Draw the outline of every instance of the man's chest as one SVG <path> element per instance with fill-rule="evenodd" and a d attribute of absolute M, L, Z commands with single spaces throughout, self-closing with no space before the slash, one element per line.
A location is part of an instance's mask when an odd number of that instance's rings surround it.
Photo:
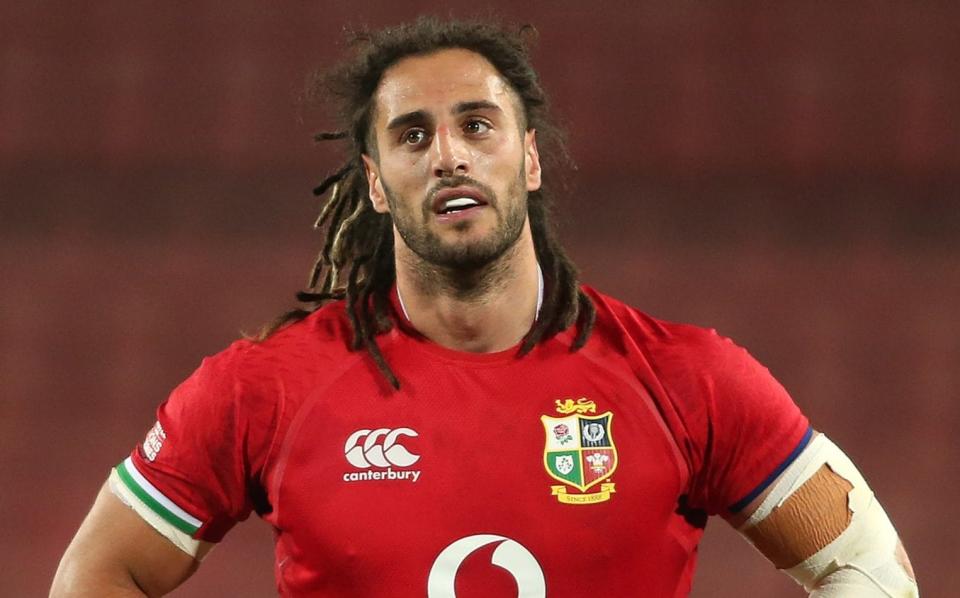
<path fill-rule="evenodd" d="M 388 398 L 344 378 L 304 404 L 291 426 L 270 477 L 271 522 L 279 529 L 278 562 L 289 583 L 330 595 L 422 595 L 455 586 L 457 596 L 517 596 L 517 589 L 552 587 L 551 596 L 598 588 L 633 590 L 644 569 L 675 578 L 688 560 L 687 530 L 675 511 L 687 480 L 675 446 L 657 412 L 656 402 L 629 372 L 574 362 L 557 368 L 431 367 L 421 376 L 407 376 L 402 391 Z"/>

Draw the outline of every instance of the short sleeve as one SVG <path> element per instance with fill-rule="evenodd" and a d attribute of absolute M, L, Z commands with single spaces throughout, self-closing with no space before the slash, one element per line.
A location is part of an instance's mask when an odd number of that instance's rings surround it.
<path fill-rule="evenodd" d="M 764 490 L 804 447 L 811 434 L 810 424 L 784 388 L 771 373 L 744 349 L 713 331 L 688 327 L 696 332 L 685 332 L 683 356 L 672 350 L 672 372 L 668 383 L 672 393 L 684 406 L 690 440 L 690 450 L 695 453 L 690 460 L 696 467 L 691 480 L 691 503 L 713 515 L 738 512 Z"/>
<path fill-rule="evenodd" d="M 224 352 L 205 359 L 197 370 L 171 393 L 158 409 L 156 422 L 144 440 L 116 470 L 124 485 L 138 497 L 152 512 L 192 538 L 217 543 L 237 521 L 245 519 L 253 508 L 250 489 L 255 475 L 257 446 L 267 443 L 268 432 L 253 425 L 259 418 L 251 412 L 244 398 L 245 387 L 237 381 L 237 370 L 243 367 L 244 343 L 236 343 Z"/>

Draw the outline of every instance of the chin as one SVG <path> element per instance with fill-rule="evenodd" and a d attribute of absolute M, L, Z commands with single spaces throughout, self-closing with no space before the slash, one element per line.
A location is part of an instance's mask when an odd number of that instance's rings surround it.
<path fill-rule="evenodd" d="M 482 268 L 498 260 L 509 250 L 512 245 L 488 238 L 470 242 L 462 242 L 454 244 L 446 245 L 432 254 L 428 260 L 437 265 L 449 268 L 472 269 Z"/>

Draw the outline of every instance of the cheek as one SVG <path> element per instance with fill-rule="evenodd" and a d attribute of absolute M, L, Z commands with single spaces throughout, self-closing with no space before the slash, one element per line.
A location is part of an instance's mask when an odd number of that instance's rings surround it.
<path fill-rule="evenodd" d="M 473 148 L 471 159 L 475 169 L 485 172 L 494 172 L 499 175 L 509 173 L 514 174 L 522 162 L 522 151 L 517 151 L 516 144 L 502 138 L 488 140 L 488 142 Z"/>
<path fill-rule="evenodd" d="M 392 189 L 396 191 L 406 190 L 423 185 L 425 171 L 429 170 L 428 165 L 422 154 L 410 152 L 383 161 L 381 167 L 381 173 L 387 185 Z"/>

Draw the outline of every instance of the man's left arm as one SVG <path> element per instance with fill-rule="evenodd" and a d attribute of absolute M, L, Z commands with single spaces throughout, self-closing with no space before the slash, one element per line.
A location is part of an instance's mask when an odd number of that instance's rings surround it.
<path fill-rule="evenodd" d="M 767 489 L 738 515 L 727 518 L 767 558 L 818 598 L 863 597 L 907 598 L 920 596 L 910 562 L 895 529 L 865 480 L 847 456 L 823 434 L 817 434 L 800 454 Z"/>

